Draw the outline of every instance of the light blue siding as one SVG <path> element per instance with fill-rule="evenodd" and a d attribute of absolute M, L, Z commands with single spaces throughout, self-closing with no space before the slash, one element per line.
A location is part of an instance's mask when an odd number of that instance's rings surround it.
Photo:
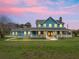
<path fill-rule="evenodd" d="M 57 22 L 49 18 L 47 21 L 42 24 L 42 27 L 44 27 L 43 24 L 46 24 L 46 28 L 49 28 L 49 24 L 52 24 L 52 28 L 54 28 L 54 24 L 57 24 Z"/>
<path fill-rule="evenodd" d="M 54 25 L 55 24 L 57 24 L 57 28 L 60 28 L 60 24 L 59 24 L 53 19 L 49 18 L 40 26 L 43 28 L 45 27 L 42 25 L 46 24 L 46 28 L 49 28 L 49 24 L 52 24 L 52 27 L 50 28 L 55 28 Z M 64 24 L 62 24 L 62 29 L 64 26 Z"/>
<path fill-rule="evenodd" d="M 24 31 L 18 31 L 17 34 L 18 32 L 18 36 L 22 36 L 23 38 L 24 34 Z"/>

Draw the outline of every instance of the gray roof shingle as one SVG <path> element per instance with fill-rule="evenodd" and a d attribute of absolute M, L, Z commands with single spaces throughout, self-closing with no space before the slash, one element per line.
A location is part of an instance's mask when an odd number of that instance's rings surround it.
<path fill-rule="evenodd" d="M 53 20 L 54 20 L 59 24 L 64 24 L 64 22 L 59 21 L 61 20 L 56 20 L 51 17 L 50 16 L 47 20 L 36 20 L 36 26 L 38 24 L 42 24 L 48 20 L 50 18 Z"/>

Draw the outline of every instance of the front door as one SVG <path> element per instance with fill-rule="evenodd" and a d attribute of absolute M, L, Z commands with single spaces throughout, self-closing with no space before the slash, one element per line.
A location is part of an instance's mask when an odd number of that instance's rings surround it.
<path fill-rule="evenodd" d="M 48 37 L 53 37 L 53 32 L 52 31 L 48 31 L 47 33 Z"/>
<path fill-rule="evenodd" d="M 55 37 L 54 32 L 50 31 L 48 31 L 47 34 L 46 38 L 50 40 L 57 40 L 56 35 Z"/>

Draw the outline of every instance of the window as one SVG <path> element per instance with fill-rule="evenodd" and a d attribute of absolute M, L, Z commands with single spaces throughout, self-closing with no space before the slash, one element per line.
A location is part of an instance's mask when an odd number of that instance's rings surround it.
<path fill-rule="evenodd" d="M 38 24 L 38 27 L 41 27 L 41 24 Z"/>
<path fill-rule="evenodd" d="M 28 35 L 30 35 L 30 32 L 28 32 Z"/>
<path fill-rule="evenodd" d="M 53 36 L 53 32 L 51 31 L 50 31 L 46 34 L 50 37 Z"/>
<path fill-rule="evenodd" d="M 52 27 L 52 24 L 49 24 L 49 27 Z"/>
<path fill-rule="evenodd" d="M 14 35 L 14 32 L 12 32 L 12 35 Z"/>
<path fill-rule="evenodd" d="M 43 24 L 43 27 L 46 27 L 46 24 Z"/>
<path fill-rule="evenodd" d="M 57 28 L 57 24 L 54 24 L 54 27 Z"/>
<path fill-rule="evenodd" d="M 62 26 L 64 25 L 60 24 L 60 28 L 64 27 Z"/>
<path fill-rule="evenodd" d="M 26 31 L 24 31 L 24 35 L 26 35 Z"/>
<path fill-rule="evenodd" d="M 18 34 L 16 31 L 16 36 Z"/>

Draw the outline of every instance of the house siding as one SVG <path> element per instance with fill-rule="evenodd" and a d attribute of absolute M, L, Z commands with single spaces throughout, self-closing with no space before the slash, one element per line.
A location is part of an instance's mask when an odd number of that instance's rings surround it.
<path fill-rule="evenodd" d="M 52 24 L 52 27 L 50 28 L 54 28 L 54 24 L 57 24 L 57 22 L 51 19 L 48 19 L 48 20 L 40 26 L 43 28 L 44 28 L 43 24 L 46 24 L 46 28 L 49 28 L 49 24 Z"/>
<path fill-rule="evenodd" d="M 52 18 L 49 18 L 41 24 L 40 23 L 38 24 L 36 25 L 38 26 L 40 24 L 40 27 L 38 28 L 55 28 L 54 24 L 57 24 L 57 28 L 62 28 L 64 28 L 64 24 L 63 24 L 62 23 L 59 24 L 59 23 L 55 22 L 57 21 Z M 52 24 L 52 27 L 49 27 L 49 24 Z M 62 24 L 62 26 L 63 27 L 60 27 L 60 25 L 61 24 Z M 46 24 L 46 27 L 43 25 Z"/>

